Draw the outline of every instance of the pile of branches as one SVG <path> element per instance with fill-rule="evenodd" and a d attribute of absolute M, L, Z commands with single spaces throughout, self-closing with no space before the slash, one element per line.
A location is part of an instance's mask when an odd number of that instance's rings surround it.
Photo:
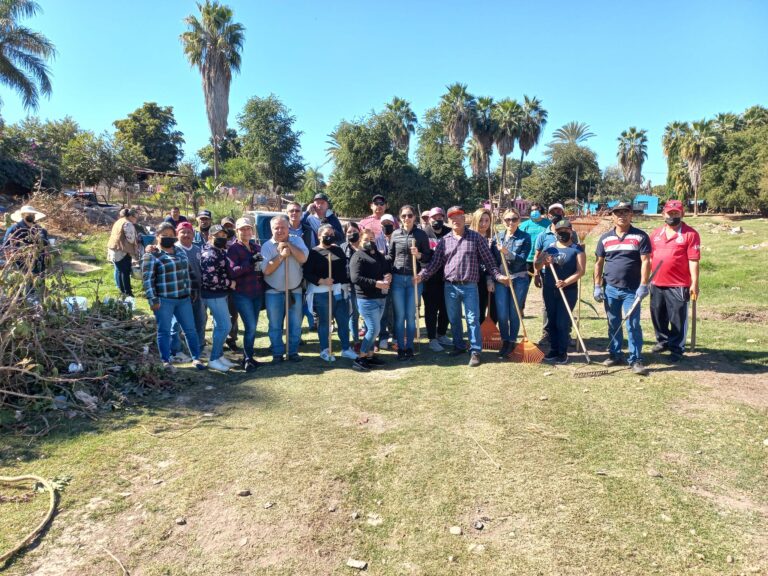
<path fill-rule="evenodd" d="M 47 215 L 43 225 L 51 232 L 72 236 L 80 234 L 84 235 L 103 230 L 105 226 L 99 226 L 88 221 L 84 214 L 82 205 L 72 197 L 53 191 L 40 190 L 33 193 L 26 202 Z"/>
<path fill-rule="evenodd" d="M 155 355 L 151 352 L 155 332 L 151 318 L 133 315 L 131 308 L 122 300 L 100 300 L 97 284 L 94 293 L 90 294 L 91 307 L 80 311 L 74 302 L 74 291 L 58 266 L 51 267 L 50 255 L 45 256 L 49 266 L 44 274 L 33 274 L 33 267 L 44 249 L 37 245 L 30 245 L 13 252 L 0 275 L 0 409 L 14 409 L 17 422 L 54 410 L 63 411 L 68 417 L 83 414 L 93 417 L 101 410 L 113 409 L 124 403 L 127 392 L 142 393 L 149 389 L 172 386 Z"/>

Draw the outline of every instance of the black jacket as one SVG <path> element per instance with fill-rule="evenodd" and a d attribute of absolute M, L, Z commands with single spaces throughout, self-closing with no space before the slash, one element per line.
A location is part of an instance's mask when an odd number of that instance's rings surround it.
<path fill-rule="evenodd" d="M 413 242 L 415 241 L 417 249 L 421 254 L 421 259 L 416 261 L 417 273 L 421 270 L 422 265 L 426 264 L 431 260 L 432 252 L 427 234 L 423 230 L 413 227 L 409 233 L 402 227 L 393 232 L 391 236 L 388 255 L 388 259 L 392 265 L 392 272 L 398 274 L 413 275 L 412 262 L 412 257 L 410 251 Z"/>
<path fill-rule="evenodd" d="M 320 279 L 324 279 L 329 277 L 328 270 L 328 254 L 331 253 L 331 270 L 334 283 L 345 284 L 349 283 L 349 279 L 347 271 L 346 258 L 341 248 L 337 246 L 332 246 L 327 249 L 321 246 L 317 246 L 309 251 L 307 260 L 303 266 L 304 274 L 304 278 L 309 282 L 318 285 Z"/>
<path fill-rule="evenodd" d="M 358 298 L 367 298 L 374 299 L 385 298 L 380 289 L 376 288 L 375 283 L 382 280 L 386 274 L 390 272 L 391 267 L 384 255 L 376 249 L 373 254 L 368 253 L 363 250 L 358 250 L 353 255 L 350 261 L 350 277 L 355 289 Z"/>
<path fill-rule="evenodd" d="M 444 224 L 439 233 L 436 233 L 430 224 L 424 229 L 430 241 L 430 245 L 433 249 L 441 239 L 452 231 L 450 227 Z M 444 282 L 444 267 L 440 267 L 429 279 L 425 281 L 425 285 L 429 284 L 432 285 L 442 285 Z"/>

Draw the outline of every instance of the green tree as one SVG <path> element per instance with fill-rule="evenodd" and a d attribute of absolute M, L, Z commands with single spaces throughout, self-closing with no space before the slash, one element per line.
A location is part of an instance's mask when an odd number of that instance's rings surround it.
<path fill-rule="evenodd" d="M 538 196 L 533 196 L 530 189 L 526 197 L 537 197 L 547 202 L 555 200 L 561 201 L 570 196 L 579 201 L 585 201 L 591 190 L 595 188 L 600 181 L 601 176 L 595 153 L 587 147 L 572 143 L 550 143 L 546 153 L 546 160 L 541 167 L 544 173 L 539 176 L 539 182 L 550 189 L 537 189 Z"/>
<path fill-rule="evenodd" d="M 519 103 L 515 100 L 506 98 L 497 103 L 493 111 L 493 117 L 496 125 L 495 136 L 495 143 L 498 151 L 502 158 L 502 174 L 501 189 L 502 193 L 506 193 L 507 188 L 506 181 L 506 172 L 507 156 L 514 151 L 514 145 L 520 135 L 523 118 L 523 110 Z"/>
<path fill-rule="evenodd" d="M 205 0 L 204 4 L 196 3 L 202 17 L 198 20 L 193 14 L 184 19 L 189 29 L 181 35 L 184 52 L 191 65 L 197 67 L 201 74 L 208 121 L 213 141 L 214 177 L 218 179 L 219 144 L 226 134 L 229 109 L 229 97 L 232 74 L 239 72 L 241 64 L 241 52 L 243 47 L 245 29 L 243 25 L 232 21 L 233 13 L 231 9 L 215 0 Z"/>
<path fill-rule="evenodd" d="M 674 192 L 675 196 L 682 201 L 686 200 L 690 194 L 690 184 L 685 163 L 681 157 L 680 150 L 683 141 L 689 130 L 689 126 L 687 122 L 673 121 L 666 125 L 662 141 L 662 148 L 664 153 L 667 158 L 668 169 L 667 182 L 667 187 Z"/>
<path fill-rule="evenodd" d="M 559 128 L 553 132 L 553 143 L 566 144 L 582 144 L 587 140 L 595 136 L 595 134 L 590 131 L 590 127 L 586 124 L 572 121 Z"/>
<path fill-rule="evenodd" d="M 690 129 L 683 140 L 680 149 L 680 153 L 687 166 L 690 182 L 694 197 L 694 216 L 698 216 L 698 194 L 701 181 L 701 175 L 702 167 L 717 144 L 717 140 L 711 120 L 692 121 Z"/>
<path fill-rule="evenodd" d="M 25 109 L 38 109 L 40 95 L 50 97 L 52 90 L 47 62 L 57 54 L 54 46 L 44 35 L 18 23 L 21 19 L 35 16 L 40 9 L 39 4 L 32 0 L 1 0 L 0 5 L 0 82 L 20 94 Z"/>
<path fill-rule="evenodd" d="M 463 150 L 464 143 L 469 133 L 470 124 L 475 114 L 476 102 L 474 96 L 467 92 L 467 84 L 456 83 L 447 87 L 448 92 L 441 97 L 440 110 L 443 125 L 450 144 L 459 151 Z"/>
<path fill-rule="evenodd" d="M 303 174 L 301 188 L 296 196 L 296 200 L 305 204 L 311 201 L 315 194 L 326 191 L 327 185 L 324 176 L 319 170 L 319 168 L 307 168 Z"/>
<path fill-rule="evenodd" d="M 116 132 L 115 136 L 119 140 L 136 144 L 141 148 L 143 154 L 147 159 L 149 168 L 159 172 L 165 172 L 175 170 L 183 155 L 182 147 L 184 143 L 183 134 L 175 129 L 176 123 L 171 106 L 161 107 L 153 102 L 147 102 L 124 119 L 115 121 Z"/>
<path fill-rule="evenodd" d="M 223 138 L 219 141 L 218 148 L 218 160 L 220 164 L 225 162 L 240 155 L 241 149 L 241 142 L 235 129 L 228 128 Z M 214 163 L 214 155 L 213 138 L 211 138 L 208 144 L 199 150 L 197 154 L 201 161 L 212 170 Z"/>
<path fill-rule="evenodd" d="M 240 129 L 242 149 L 241 155 L 253 164 L 263 177 L 271 184 L 272 190 L 276 191 L 278 186 L 287 189 L 295 189 L 299 185 L 304 168 L 303 159 L 300 153 L 300 137 L 302 133 L 293 129 L 295 118 L 275 95 L 272 94 L 266 98 L 253 97 L 249 99 L 238 119 Z"/>
<path fill-rule="evenodd" d="M 268 183 L 263 174 L 266 166 L 252 162 L 250 159 L 241 156 L 226 160 L 221 166 L 220 179 L 230 186 L 252 190 L 268 188 Z"/>
<path fill-rule="evenodd" d="M 416 115 L 411 108 L 409 102 L 398 97 L 394 97 L 392 101 L 386 105 L 384 117 L 394 146 L 407 155 L 409 151 L 410 138 L 415 132 L 417 121 Z"/>
<path fill-rule="evenodd" d="M 531 149 L 537 145 L 547 121 L 548 113 L 542 106 L 542 102 L 536 97 L 530 98 L 525 94 L 522 109 L 522 114 L 520 132 L 518 139 L 518 143 L 521 150 L 521 158 L 517 175 L 517 189 L 521 190 L 523 174 L 522 169 L 525 156 L 529 153 Z"/>
<path fill-rule="evenodd" d="M 492 195 L 490 165 L 495 135 L 497 130 L 493 112 L 495 105 L 492 97 L 479 97 L 477 101 L 475 112 L 471 120 L 470 126 L 472 133 L 472 139 L 469 152 L 470 165 L 476 178 L 481 177 L 477 170 L 484 172 L 487 183 L 487 195 L 490 202 Z"/>
<path fill-rule="evenodd" d="M 627 130 L 623 131 L 618 139 L 619 144 L 617 154 L 619 163 L 621 167 L 623 175 L 626 181 L 638 184 L 642 184 L 642 166 L 647 157 L 647 131 L 643 129 L 638 131 L 636 127 L 631 127 Z"/>

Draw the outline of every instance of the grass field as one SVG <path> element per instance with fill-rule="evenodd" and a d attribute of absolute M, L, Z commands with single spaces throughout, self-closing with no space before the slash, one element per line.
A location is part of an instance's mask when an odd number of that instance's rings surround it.
<path fill-rule="evenodd" d="M 575 352 L 569 365 L 558 367 L 501 364 L 488 352 L 480 369 L 423 349 L 416 362 L 361 375 L 340 359 L 332 369 L 318 360 L 316 334 L 307 335 L 306 360 L 298 366 L 264 367 L 252 377 L 181 372 L 179 390 L 145 399 L 120 413 L 102 415 L 97 421 L 61 420 L 48 436 L 39 440 L 5 435 L 0 450 L 0 476 L 33 472 L 48 477 L 72 477 L 61 495 L 58 514 L 39 544 L 7 567 L 7 574 L 121 574 L 113 553 L 133 575 L 229 574 L 351 574 L 347 559 L 366 560 L 370 574 L 702 574 L 768 574 L 768 298 L 768 257 L 765 249 L 744 249 L 768 238 L 768 221 L 748 220 L 729 225 L 701 217 L 694 225 L 701 231 L 704 256 L 697 350 L 677 366 L 648 353 L 651 376 L 642 379 L 622 369 L 598 378 L 576 378 L 582 367 Z M 43 496 L 26 503 L 0 503 L 0 554 L 45 512 Z M 607 340 L 604 315 L 583 304 L 583 328 L 594 357 L 601 361 Z M 102 270 L 78 276 L 84 290 L 101 277 L 107 294 L 114 293 L 110 267 L 103 262 L 103 238 L 93 238 L 76 249 L 95 256 Z M 644 309 L 645 340 L 649 349 L 653 332 Z M 534 338 L 540 331 L 540 318 L 526 321 Z M 591 304 L 591 280 L 584 280 L 584 301 Z M 739 224 L 744 233 L 731 235 L 727 228 Z M 2 495 L 22 493 L 1 487 Z"/>

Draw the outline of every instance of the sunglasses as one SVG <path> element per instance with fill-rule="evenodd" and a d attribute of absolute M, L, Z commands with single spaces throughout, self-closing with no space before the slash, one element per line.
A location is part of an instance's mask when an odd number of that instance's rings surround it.
<path fill-rule="evenodd" d="M 400 218 L 413 218 L 414 216 L 414 214 L 410 213 L 406 214 L 401 214 Z"/>
<path fill-rule="evenodd" d="M 619 216 L 624 215 L 628 215 L 630 211 L 626 210 L 616 210 L 612 212 L 614 213 L 612 214 Z"/>
<path fill-rule="evenodd" d="M 297 213 L 302 211 L 299 209 L 291 209 L 287 211 L 289 212 L 287 213 Z"/>
<path fill-rule="evenodd" d="M 378 201 L 372 203 L 375 205 L 378 206 L 385 206 L 386 204 L 386 202 Z"/>
<path fill-rule="evenodd" d="M 504 222 L 507 223 L 515 222 L 519 221 L 519 218 L 515 217 L 513 218 L 504 218 Z"/>

